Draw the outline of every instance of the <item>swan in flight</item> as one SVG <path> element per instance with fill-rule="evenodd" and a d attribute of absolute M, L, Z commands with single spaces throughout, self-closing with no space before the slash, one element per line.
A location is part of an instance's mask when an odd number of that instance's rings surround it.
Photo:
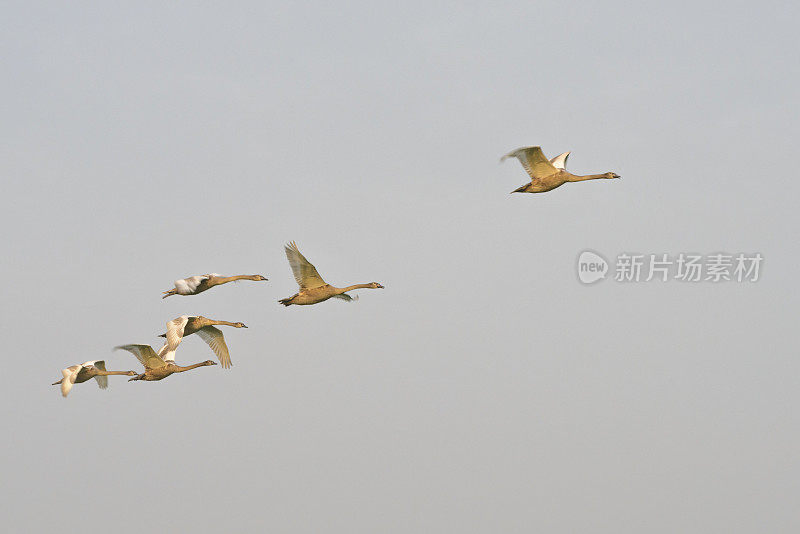
<path fill-rule="evenodd" d="M 353 285 L 342 288 L 335 287 L 325 282 L 321 277 L 314 266 L 302 255 L 294 242 L 285 245 L 285 252 L 295 278 L 300 288 L 299 292 L 290 297 L 278 301 L 285 306 L 296 305 L 312 305 L 333 298 L 349 301 L 356 300 L 345 293 L 351 290 L 365 288 L 373 289 L 384 288 L 381 284 L 375 282 Z"/>
<path fill-rule="evenodd" d="M 162 292 L 162 299 L 174 295 L 195 295 L 218 285 L 240 280 L 267 281 L 268 279 L 261 275 L 247 275 L 223 276 L 216 273 L 193 276 L 173 282 L 176 288 Z"/>
<path fill-rule="evenodd" d="M 575 175 L 565 170 L 566 160 L 571 152 L 566 152 L 550 160 L 546 158 L 539 146 L 519 148 L 501 157 L 501 162 L 510 157 L 516 157 L 530 176 L 532 181 L 511 192 L 539 193 L 552 190 L 568 182 L 577 182 L 595 179 L 610 179 L 621 178 L 617 173 L 610 172 L 588 175 Z"/>
<path fill-rule="evenodd" d="M 173 354 L 184 337 L 196 333 L 203 341 L 207 343 L 218 358 L 223 368 L 228 369 L 232 365 L 228 348 L 221 330 L 213 325 L 223 325 L 238 328 L 248 328 L 244 323 L 213 320 L 202 316 L 188 316 L 184 315 L 167 322 L 167 332 L 159 336 L 167 339 L 165 350 Z"/>
<path fill-rule="evenodd" d="M 138 374 L 134 371 L 106 371 L 105 360 L 97 360 L 93 361 L 88 361 L 82 364 L 68 367 L 62 370 L 63 378 L 51 385 L 61 385 L 61 392 L 64 397 L 67 397 L 74 384 L 86 382 L 92 378 L 95 378 L 100 389 L 106 389 L 108 386 L 108 376 L 115 375 L 119 375 L 134 376 Z"/>
<path fill-rule="evenodd" d="M 167 350 L 167 344 L 164 345 L 157 355 L 150 345 L 138 344 L 116 346 L 114 350 L 125 350 L 132 353 L 142 364 L 145 368 L 145 372 L 141 374 L 137 374 L 128 381 L 144 380 L 147 381 L 156 381 L 161 380 L 175 373 L 185 372 L 198 367 L 216 365 L 216 363 L 210 360 L 184 367 L 178 365 L 174 363 L 174 351 Z"/>

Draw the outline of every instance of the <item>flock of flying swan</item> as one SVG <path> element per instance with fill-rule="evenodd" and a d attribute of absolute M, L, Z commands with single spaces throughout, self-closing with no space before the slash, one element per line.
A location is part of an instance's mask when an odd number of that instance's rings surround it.
<path fill-rule="evenodd" d="M 185 315 L 166 322 L 166 333 L 159 336 L 167 339 L 157 353 L 149 344 L 130 344 L 117 346 L 114 350 L 124 350 L 134 355 L 144 367 L 143 374 L 132 371 L 107 371 L 104 360 L 88 361 L 82 364 L 70 366 L 62 370 L 62 379 L 52 384 L 61 386 L 62 395 L 66 398 L 75 383 L 82 383 L 94 378 L 102 390 L 108 388 L 108 376 L 117 375 L 131 376 L 130 381 L 159 381 L 171 375 L 202 367 L 216 365 L 215 361 L 209 360 L 183 367 L 175 363 L 175 354 L 183 338 L 196 333 L 214 352 L 223 368 L 229 369 L 232 365 L 229 351 L 222 331 L 216 326 L 229 326 L 235 328 L 248 328 L 244 323 L 214 320 L 201 316 L 189 316 Z M 570 151 L 548 160 L 539 146 L 518 148 L 502 157 L 501 162 L 510 157 L 516 157 L 530 176 L 531 181 L 511 192 L 539 193 L 549 191 L 569 182 L 576 182 L 597 179 L 612 179 L 621 177 L 614 172 L 586 175 L 575 175 L 567 171 L 565 167 Z M 350 302 L 358 299 L 347 294 L 354 289 L 383 289 L 382 285 L 376 282 L 355 284 L 340 288 L 328 284 L 292 241 L 285 246 L 285 253 L 299 288 L 296 294 L 278 301 L 283 306 L 317 304 L 333 298 Z M 162 292 L 162 299 L 174 295 L 190 296 L 198 294 L 219 285 L 238 280 L 267 281 L 263 275 L 245 275 L 225 276 L 215 273 L 193 276 L 175 281 L 173 289 Z"/>

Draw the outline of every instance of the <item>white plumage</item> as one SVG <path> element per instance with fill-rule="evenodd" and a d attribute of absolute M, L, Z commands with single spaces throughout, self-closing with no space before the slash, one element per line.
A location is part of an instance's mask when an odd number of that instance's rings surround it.
<path fill-rule="evenodd" d="M 567 151 L 551 159 L 550 161 L 553 165 L 555 167 L 559 169 L 565 169 L 566 163 L 569 156 L 571 152 Z"/>
<path fill-rule="evenodd" d="M 167 341 L 158 354 L 166 361 L 174 359 L 174 354 L 184 337 L 196 333 L 212 350 L 218 358 L 223 368 L 227 369 L 231 367 L 230 354 L 222 331 L 212 325 L 224 325 L 239 328 L 247 328 L 243 323 L 236 323 L 214 320 L 201 316 L 183 316 L 176 318 L 166 323 L 167 330 L 163 335 Z"/>
<path fill-rule="evenodd" d="M 183 295 L 192 295 L 203 280 L 209 279 L 211 275 L 197 275 L 199 276 L 194 276 L 184 279 L 176 280 L 174 284 L 178 294 Z"/>
<path fill-rule="evenodd" d="M 62 370 L 61 392 L 63 397 L 67 397 L 72 388 L 74 384 L 81 367 L 80 365 L 74 365 L 69 367 Z"/>
<path fill-rule="evenodd" d="M 167 322 L 166 341 L 164 345 L 158 352 L 158 356 L 165 361 L 170 361 L 174 362 L 175 358 L 175 354 L 178 347 L 182 340 L 184 328 L 188 322 L 188 316 L 184 315 Z"/>
<path fill-rule="evenodd" d="M 227 283 L 241 280 L 264 281 L 268 279 L 261 275 L 243 275 L 223 276 L 218 273 L 208 273 L 208 274 L 192 276 L 174 281 L 175 288 L 162 292 L 162 298 L 166 298 L 172 295 L 181 295 L 185 296 L 194 295 L 205 291 L 213 287 Z"/>
<path fill-rule="evenodd" d="M 61 390 L 63 397 L 67 396 L 76 382 L 83 382 L 93 377 L 97 381 L 98 387 L 105 390 L 108 386 L 108 374 L 127 374 L 124 372 L 119 372 L 115 371 L 108 373 L 105 364 L 105 360 L 94 360 L 92 361 L 87 361 L 79 365 L 73 365 L 62 370 L 62 380 L 56 383 L 61 385 Z M 84 371 L 89 372 L 88 376 Z M 80 376 L 84 372 L 82 377 Z"/>

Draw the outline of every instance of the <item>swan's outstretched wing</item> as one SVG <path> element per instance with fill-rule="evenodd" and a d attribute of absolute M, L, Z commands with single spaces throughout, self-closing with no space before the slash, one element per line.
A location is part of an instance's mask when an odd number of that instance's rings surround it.
<path fill-rule="evenodd" d="M 74 384 L 78 374 L 82 366 L 80 365 L 74 365 L 69 367 L 62 370 L 62 374 L 63 378 L 61 382 L 61 392 L 63 397 L 67 397 L 72 388 Z"/>
<path fill-rule="evenodd" d="M 205 280 L 209 279 L 211 275 L 198 275 L 175 281 L 174 284 L 178 294 L 183 295 L 190 295 L 194 294 L 200 284 Z"/>
<path fill-rule="evenodd" d="M 134 354 L 146 369 L 154 369 L 166 366 L 166 362 L 157 355 L 150 345 L 138 344 L 130 344 L 115 347 L 115 350 L 125 350 Z"/>
<path fill-rule="evenodd" d="M 228 348 L 224 339 L 223 332 L 219 329 L 213 326 L 205 326 L 196 332 L 204 342 L 206 342 L 218 358 L 223 368 L 230 368 L 232 364 L 231 361 Z"/>
<path fill-rule="evenodd" d="M 551 159 L 550 161 L 554 167 L 561 170 L 565 169 L 567 159 L 570 155 L 570 151 L 567 151 Z"/>
<path fill-rule="evenodd" d="M 532 179 L 543 178 L 553 175 L 559 171 L 544 155 L 539 145 L 532 147 L 524 147 L 513 151 L 503 156 L 501 162 L 510 157 L 516 157 L 520 162 Z"/>
<path fill-rule="evenodd" d="M 332 298 L 340 299 L 348 302 L 352 302 L 358 300 L 358 295 L 354 296 L 356 297 L 351 297 L 351 296 L 345 293 L 343 293 L 338 295 L 334 295 Z"/>
<path fill-rule="evenodd" d="M 97 382 L 100 389 L 106 389 L 108 386 L 108 376 L 96 376 L 94 377 Z M 105 372 L 106 370 L 105 361 L 101 360 L 90 362 L 86 362 L 91 364 L 98 369 Z M 86 364 L 83 365 L 86 366 Z"/>
<path fill-rule="evenodd" d="M 302 255 L 294 242 L 285 245 L 285 252 L 296 280 L 301 289 L 309 289 L 323 286 L 327 284 L 321 277 L 314 266 Z"/>
<path fill-rule="evenodd" d="M 156 356 L 165 362 L 170 362 L 174 363 L 176 350 L 171 350 L 168 343 L 166 341 L 163 346 L 159 350 Z"/>
<path fill-rule="evenodd" d="M 184 330 L 188 322 L 188 316 L 183 315 L 165 323 L 167 327 L 166 336 L 166 345 L 170 348 L 168 350 L 174 353 L 181 341 L 184 334 Z"/>

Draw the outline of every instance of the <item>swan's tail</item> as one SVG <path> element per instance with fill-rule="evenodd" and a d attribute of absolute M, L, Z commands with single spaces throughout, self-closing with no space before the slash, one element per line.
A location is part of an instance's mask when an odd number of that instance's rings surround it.
<path fill-rule="evenodd" d="M 529 183 L 523 185 L 511 192 L 509 193 L 522 193 L 526 192 L 527 187 L 531 184 Z"/>

